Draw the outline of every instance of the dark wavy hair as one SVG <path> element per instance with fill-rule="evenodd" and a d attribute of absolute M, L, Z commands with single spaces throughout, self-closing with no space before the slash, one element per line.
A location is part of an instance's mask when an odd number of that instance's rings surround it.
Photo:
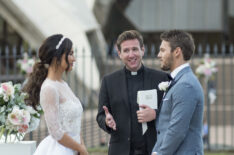
<path fill-rule="evenodd" d="M 37 105 L 39 105 L 40 101 L 40 94 L 41 86 L 43 82 L 46 78 L 48 73 L 48 68 L 54 59 L 55 57 L 56 59 L 57 68 L 61 63 L 61 59 L 64 53 L 65 53 L 66 57 L 65 58 L 67 65 L 66 71 L 68 71 L 69 67 L 68 59 L 68 55 L 70 52 L 72 48 L 72 42 L 69 38 L 65 38 L 57 50 L 56 47 L 62 38 L 64 36 L 60 34 L 56 34 L 49 37 L 44 41 L 39 49 L 38 56 L 39 56 L 40 62 L 35 63 L 33 67 L 33 71 L 29 76 L 29 78 L 27 82 L 23 88 L 22 91 L 28 93 L 28 97 L 25 101 L 27 105 L 31 105 L 36 111 L 37 109 Z"/>
<path fill-rule="evenodd" d="M 183 57 L 185 61 L 190 60 L 190 59 L 193 54 L 195 50 L 195 47 L 194 40 L 191 34 L 187 32 L 180 30 L 171 30 L 169 31 L 164 32 L 160 35 L 160 39 L 165 41 L 169 42 L 169 43 L 171 47 L 171 52 L 172 52 L 178 47 L 180 47 L 182 51 L 183 55 Z"/>

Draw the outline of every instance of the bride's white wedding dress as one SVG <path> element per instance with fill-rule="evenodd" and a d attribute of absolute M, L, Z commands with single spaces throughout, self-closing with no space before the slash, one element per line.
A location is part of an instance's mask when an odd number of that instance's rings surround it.
<path fill-rule="evenodd" d="M 82 106 L 78 98 L 74 94 L 66 82 L 62 82 L 50 80 L 51 79 L 46 79 L 43 83 L 41 88 L 40 97 L 40 103 L 44 112 L 44 114 L 48 130 L 50 135 L 48 136 L 40 143 L 35 152 L 34 155 L 70 155 L 77 154 L 77 152 L 60 144 L 58 141 L 63 137 L 64 133 L 66 133 L 72 137 L 76 141 L 79 143 L 81 142 L 80 137 L 81 121 L 83 110 Z"/>

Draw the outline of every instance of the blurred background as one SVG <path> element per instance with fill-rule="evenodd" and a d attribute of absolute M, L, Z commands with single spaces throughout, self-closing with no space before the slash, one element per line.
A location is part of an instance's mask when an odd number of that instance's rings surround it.
<path fill-rule="evenodd" d="M 155 69 L 159 69 L 159 62 L 156 57 L 159 50 L 160 40 L 159 36 L 163 31 L 173 29 L 179 29 L 187 31 L 191 33 L 195 39 L 196 49 L 195 53 L 191 62 L 192 67 L 197 74 L 200 81 L 204 89 L 205 100 L 204 121 L 204 149 L 210 151 L 227 151 L 234 150 L 234 73 L 233 69 L 234 65 L 233 49 L 234 37 L 234 0 L 125 0 L 38 0 L 34 1 L 28 0 L 0 0 L 0 82 L 11 81 L 15 83 L 23 83 L 27 78 L 30 71 L 22 71 L 22 64 L 16 63 L 20 60 L 27 60 L 32 59 L 36 62 L 38 49 L 44 39 L 50 35 L 60 33 L 65 35 L 73 41 L 77 61 L 74 69 L 69 75 L 64 77 L 75 93 L 80 99 L 84 108 L 82 128 L 82 134 L 87 147 L 91 150 L 98 148 L 107 148 L 109 136 L 98 127 L 96 120 L 99 90 L 102 77 L 106 74 L 124 67 L 118 57 L 115 47 L 115 42 L 119 34 L 126 30 L 136 29 L 143 35 L 146 52 L 144 58 L 144 64 Z M 36 140 L 38 145 L 42 139 L 48 135 L 44 119 L 42 116 L 39 128 L 25 136 L 25 140 Z M 207 76 L 196 71 L 199 66 L 205 63 L 204 56 L 213 62 L 213 66 L 217 70 L 207 77 Z"/>

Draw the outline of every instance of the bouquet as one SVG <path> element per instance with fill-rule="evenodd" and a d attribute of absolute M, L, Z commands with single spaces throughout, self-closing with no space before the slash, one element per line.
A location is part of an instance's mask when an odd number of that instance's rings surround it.
<path fill-rule="evenodd" d="M 200 77 L 204 77 L 208 80 L 209 79 L 213 76 L 213 74 L 217 72 L 218 70 L 216 66 L 216 64 L 214 60 L 210 59 L 209 54 L 205 54 L 204 58 L 200 65 L 196 68 L 196 71 L 195 71 L 199 78 Z"/>
<path fill-rule="evenodd" d="M 22 140 L 25 134 L 34 130 L 38 127 L 40 119 L 40 115 L 42 114 L 42 110 L 41 107 L 37 107 L 38 111 L 34 110 L 31 106 L 27 106 L 24 101 L 27 97 L 28 95 L 20 90 L 21 86 L 22 85 L 18 84 L 13 85 L 12 82 L 6 82 L 0 84 L 0 140 L 5 142 L 12 141 L 12 139 L 9 140 L 8 138 L 12 138 L 12 134 L 14 138 L 13 141 L 19 140 L 18 141 Z"/>
<path fill-rule="evenodd" d="M 204 58 L 200 65 L 196 68 L 196 71 L 195 71 L 198 77 L 204 77 L 204 87 L 207 92 L 208 97 L 209 99 L 209 103 L 213 104 L 215 101 L 217 96 L 216 95 L 216 91 L 213 85 L 211 88 L 211 83 L 213 82 L 211 78 L 213 78 L 214 74 L 217 73 L 218 69 L 217 70 L 216 64 L 214 60 L 210 59 L 209 54 L 205 54 Z"/>
<path fill-rule="evenodd" d="M 31 58 L 28 58 L 28 55 L 25 51 L 23 58 L 24 59 L 19 59 L 17 62 L 18 66 L 19 65 L 21 73 L 25 75 L 25 74 L 27 75 L 31 73 L 33 69 L 33 66 L 35 62 L 35 59 Z"/>

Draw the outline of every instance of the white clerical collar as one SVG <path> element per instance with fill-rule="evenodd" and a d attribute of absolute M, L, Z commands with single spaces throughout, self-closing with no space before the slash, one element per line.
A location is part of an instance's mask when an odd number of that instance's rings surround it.
<path fill-rule="evenodd" d="M 125 70 L 128 75 L 135 76 L 142 73 L 144 69 L 144 67 L 142 64 L 141 67 L 136 71 L 132 71 L 128 70 L 125 66 Z"/>
<path fill-rule="evenodd" d="M 131 75 L 135 76 L 136 74 L 137 76 L 137 72 L 131 72 Z"/>
<path fill-rule="evenodd" d="M 174 79 L 179 72 L 184 68 L 189 66 L 189 63 L 184 63 L 186 64 L 181 65 L 175 69 L 175 70 L 170 73 L 172 74 L 170 74 L 173 79 Z"/>

